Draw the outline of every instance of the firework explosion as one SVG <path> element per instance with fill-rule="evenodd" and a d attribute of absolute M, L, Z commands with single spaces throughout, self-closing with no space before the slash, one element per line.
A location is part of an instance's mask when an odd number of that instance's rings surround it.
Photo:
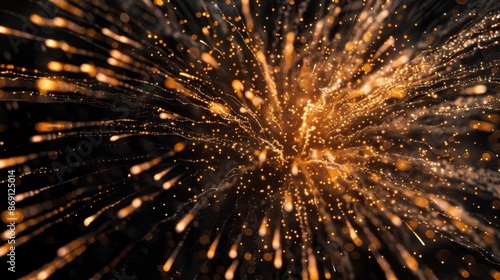
<path fill-rule="evenodd" d="M 500 208 L 499 129 L 500 4 L 495 1 L 384 1 L 380 0 L 326 1 L 131 1 L 97 0 L 75 1 L 54 0 L 1 3 L 0 42 L 1 155 L 2 185 L 8 184 L 7 174 L 15 174 L 15 211 L 1 213 L 6 225 L 15 217 L 16 272 L 8 274 L 19 279 L 378 279 L 500 279 L 499 227 L 497 217 Z M 9 261 L 11 229 L 2 232 L 1 262 Z"/>

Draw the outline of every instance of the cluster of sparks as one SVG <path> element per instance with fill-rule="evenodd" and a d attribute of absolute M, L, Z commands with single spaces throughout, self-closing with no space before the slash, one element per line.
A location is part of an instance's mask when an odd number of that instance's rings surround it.
<path fill-rule="evenodd" d="M 164 213 L 139 239 L 150 242 L 159 233 L 171 239 L 164 259 L 158 261 L 158 275 L 181 279 L 193 269 L 196 275 L 228 279 L 257 276 L 264 280 L 276 274 L 307 279 L 357 278 L 356 264 L 367 258 L 387 280 L 408 277 L 437 280 L 439 274 L 428 264 L 446 260 L 438 256 L 434 261 L 425 260 L 421 252 L 437 243 L 450 242 L 480 255 L 490 278 L 500 279 L 498 270 L 500 233 L 497 215 L 500 207 L 500 112 L 500 6 L 494 1 L 399 1 L 395 0 L 275 1 L 156 1 L 52 0 L 31 3 L 36 12 L 1 10 L 9 22 L 0 22 L 0 40 L 14 44 L 0 62 L 0 97 L 9 115 L 33 103 L 47 109 L 54 104 L 81 104 L 93 112 L 105 111 L 106 119 L 78 120 L 75 116 L 46 119 L 32 117 L 29 126 L 12 121 L 2 124 L 0 168 L 19 170 L 17 247 L 34 245 L 38 236 L 69 221 L 80 226 L 82 233 L 55 249 L 56 254 L 38 269 L 24 272 L 22 279 L 45 279 L 86 254 L 90 247 L 121 226 L 139 226 L 130 221 L 148 208 Z M 132 242 L 92 276 L 95 280 L 109 274 L 136 244 Z M 37 62 L 9 62 L 26 51 L 26 44 L 37 50 Z M 470 254 L 452 275 L 472 276 Z M 30 130 L 25 143 L 14 134 Z M 10 244 L 0 246 L 0 256 L 6 256 Z M 211 270 L 210 263 L 218 261 L 224 268 Z"/>

